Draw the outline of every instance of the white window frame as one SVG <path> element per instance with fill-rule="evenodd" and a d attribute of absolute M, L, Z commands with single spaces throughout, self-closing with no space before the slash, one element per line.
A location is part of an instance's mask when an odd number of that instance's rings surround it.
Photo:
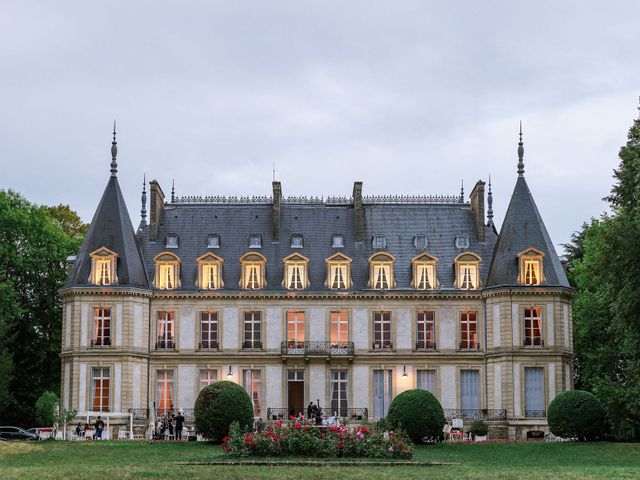
<path fill-rule="evenodd" d="M 416 313 L 416 350 L 428 350 L 436 348 L 435 337 L 435 311 L 421 310 Z M 422 327 L 422 334 L 421 331 L 421 325 Z"/>
<path fill-rule="evenodd" d="M 242 382 L 243 380 L 243 386 L 249 395 L 251 397 L 254 409 L 254 417 L 261 417 L 262 401 L 262 370 L 258 369 L 243 369 Z"/>
<path fill-rule="evenodd" d="M 110 412 L 111 389 L 110 374 L 110 367 L 91 367 L 91 374 L 92 375 L 91 382 L 91 404 L 92 406 L 91 411 L 96 412 Z M 95 398 L 96 387 L 99 387 L 100 392 L 98 405 L 95 404 L 96 396 Z M 106 402 L 103 394 L 105 391 L 105 380 L 106 382 L 106 391 L 107 393 Z"/>
<path fill-rule="evenodd" d="M 339 417 L 348 417 L 349 398 L 349 375 L 347 370 L 331 370 L 330 393 L 330 399 L 331 415 Z"/>
<path fill-rule="evenodd" d="M 157 318 L 157 338 L 156 347 L 161 350 L 166 349 L 171 349 L 175 348 L 175 311 L 158 311 Z"/>
<path fill-rule="evenodd" d="M 373 323 L 372 327 L 373 333 L 373 350 L 393 350 L 392 334 L 391 311 L 375 311 L 373 314 Z M 379 328 L 375 327 L 379 326 Z"/>
<path fill-rule="evenodd" d="M 96 306 L 94 309 L 93 336 L 92 341 L 92 346 L 102 347 L 111 346 L 111 341 L 113 325 L 111 314 L 111 307 Z M 109 334 L 105 335 L 105 330 L 108 330 Z M 105 328 L 105 323 L 109 324 Z"/>
<path fill-rule="evenodd" d="M 219 328 L 218 311 L 200 311 L 200 349 L 205 350 L 218 350 L 219 346 Z"/>
<path fill-rule="evenodd" d="M 245 311 L 243 321 L 243 349 L 249 350 L 262 348 L 262 311 Z"/>

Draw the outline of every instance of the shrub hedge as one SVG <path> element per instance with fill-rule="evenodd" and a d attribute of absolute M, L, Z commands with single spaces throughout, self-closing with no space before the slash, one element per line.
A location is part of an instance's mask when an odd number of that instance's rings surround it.
<path fill-rule="evenodd" d="M 405 430 L 408 435 L 414 443 L 421 442 L 427 438 L 437 439 L 442 433 L 445 420 L 444 413 L 441 404 L 435 396 L 426 390 L 416 389 L 402 392 L 393 399 L 389 409 L 387 418 L 391 426 L 394 428 L 400 427 Z"/>
<path fill-rule="evenodd" d="M 561 393 L 549 404 L 547 415 L 547 422 L 552 433 L 557 436 L 567 438 L 577 438 L 581 440 L 593 440 L 603 435 L 606 421 L 605 411 L 597 397 L 586 391 L 575 390 Z"/>
<path fill-rule="evenodd" d="M 253 405 L 250 397 L 242 386 L 230 381 L 219 381 L 202 388 L 196 400 L 194 409 L 195 423 L 196 430 L 209 440 L 219 441 L 228 435 L 229 429 L 232 422 L 237 422 L 241 428 L 253 427 Z"/>

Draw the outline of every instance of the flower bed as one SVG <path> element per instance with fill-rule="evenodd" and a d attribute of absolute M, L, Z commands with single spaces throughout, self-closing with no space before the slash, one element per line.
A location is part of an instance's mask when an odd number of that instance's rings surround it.
<path fill-rule="evenodd" d="M 331 457 L 357 457 L 410 459 L 413 455 L 413 446 L 409 439 L 401 432 L 382 432 L 366 425 L 319 427 L 305 420 L 296 420 L 286 423 L 277 421 L 267 427 L 264 432 L 243 431 L 236 422 L 231 425 L 229 435 L 223 439 L 222 448 L 227 455 L 239 457 L 246 456 L 277 457 L 282 456 Z"/>

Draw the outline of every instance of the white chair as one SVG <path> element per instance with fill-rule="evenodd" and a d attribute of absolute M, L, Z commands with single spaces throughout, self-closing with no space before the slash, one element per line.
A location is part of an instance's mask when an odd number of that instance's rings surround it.
<path fill-rule="evenodd" d="M 118 432 L 118 440 L 129 440 L 129 432 L 125 430 L 120 429 Z"/>
<path fill-rule="evenodd" d="M 93 437 L 95 432 L 93 430 L 89 429 L 90 430 L 85 430 L 84 437 L 87 440 L 91 440 Z"/>

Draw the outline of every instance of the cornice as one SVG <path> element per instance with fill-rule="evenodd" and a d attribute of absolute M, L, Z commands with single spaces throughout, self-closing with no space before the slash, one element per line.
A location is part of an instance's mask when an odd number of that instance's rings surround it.
<path fill-rule="evenodd" d="M 541 295 L 552 296 L 561 296 L 569 298 L 573 298 L 576 294 L 576 290 L 570 287 L 554 286 L 539 286 L 535 287 L 522 285 L 522 286 L 515 285 L 513 286 L 501 286 L 489 287 L 482 290 L 482 296 L 485 298 L 507 295 L 532 295 L 537 296 Z"/>
<path fill-rule="evenodd" d="M 85 287 L 66 287 L 57 291 L 60 298 L 63 298 L 76 295 L 80 296 L 85 295 L 85 296 L 92 295 L 103 295 L 112 296 L 116 295 L 121 296 L 132 296 L 151 297 L 153 293 L 151 289 L 147 289 L 138 287 L 128 287 L 112 286 L 104 287 L 89 286 Z"/>

